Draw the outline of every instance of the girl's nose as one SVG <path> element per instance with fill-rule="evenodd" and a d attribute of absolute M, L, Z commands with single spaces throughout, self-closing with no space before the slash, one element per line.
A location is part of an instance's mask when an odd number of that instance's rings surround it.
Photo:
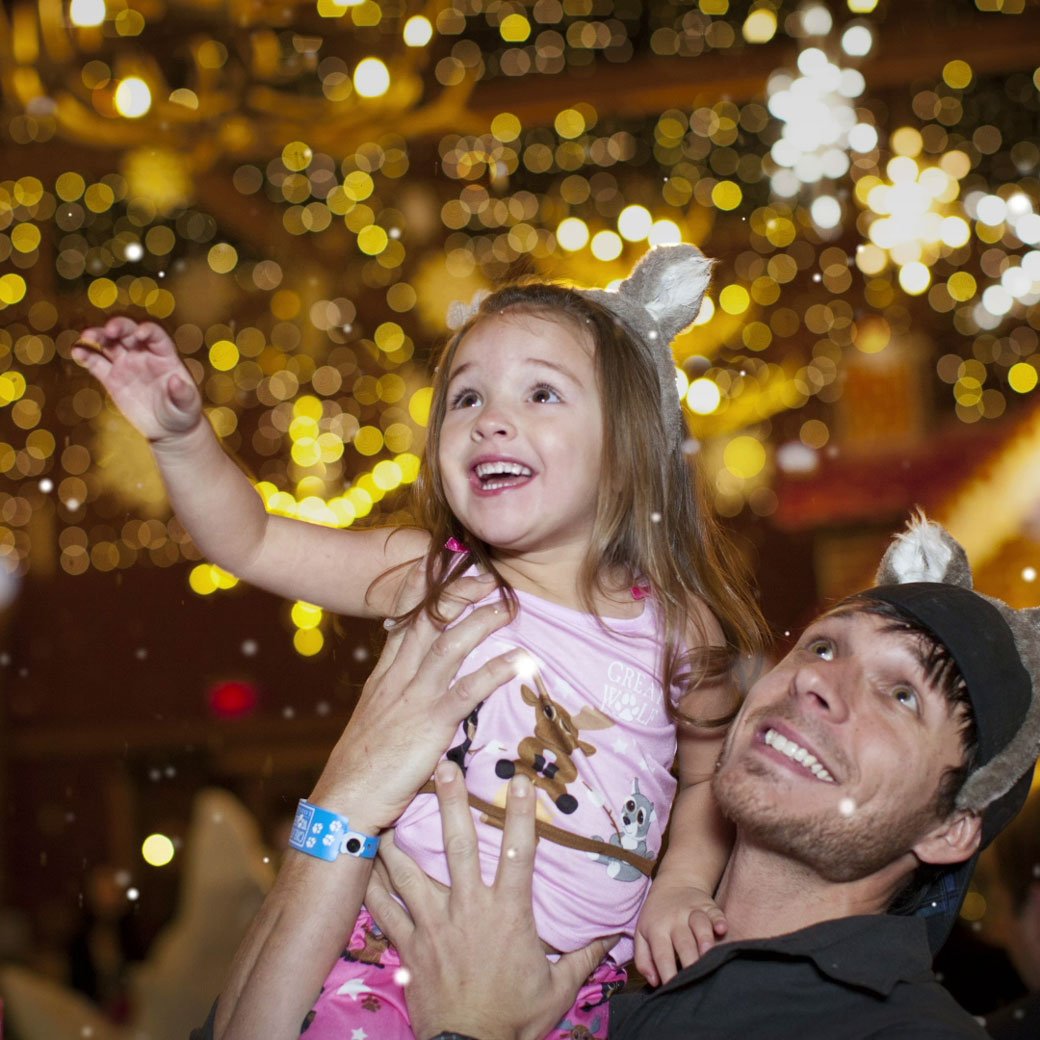
<path fill-rule="evenodd" d="M 507 412 L 497 407 L 489 405 L 483 408 L 473 425 L 471 435 L 474 440 L 499 439 L 506 439 L 512 437 L 515 433 L 515 426 Z"/>

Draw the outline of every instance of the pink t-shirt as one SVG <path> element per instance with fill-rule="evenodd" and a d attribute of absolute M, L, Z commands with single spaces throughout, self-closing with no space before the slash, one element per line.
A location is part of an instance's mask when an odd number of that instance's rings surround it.
<path fill-rule="evenodd" d="M 467 790 L 487 801 L 503 806 L 509 776 L 522 771 L 535 783 L 539 818 L 569 831 L 619 845 L 652 860 L 657 858 L 677 785 L 671 771 L 676 751 L 675 727 L 668 715 L 659 681 L 662 645 L 658 612 L 649 598 L 639 618 L 605 620 L 520 592 L 518 618 L 483 642 L 467 659 L 459 674 L 466 674 L 502 652 L 519 647 L 529 651 L 540 677 L 517 677 L 491 695 L 459 730 L 449 756 L 465 763 Z M 624 936 L 611 952 L 621 964 L 632 957 L 634 928 L 651 880 L 628 864 L 541 839 L 538 843 L 533 891 L 535 920 L 540 938 L 564 952 L 580 948 L 596 937 L 616 933 Z M 435 879 L 450 884 L 435 796 L 419 794 L 397 822 L 395 841 Z M 501 830 L 480 822 L 475 812 L 484 881 L 492 881 L 501 845 Z"/>

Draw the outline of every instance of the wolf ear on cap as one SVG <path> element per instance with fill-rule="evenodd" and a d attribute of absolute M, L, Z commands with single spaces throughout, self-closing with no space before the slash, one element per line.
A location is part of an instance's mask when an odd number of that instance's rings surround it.
<path fill-rule="evenodd" d="M 876 585 L 890 585 L 914 582 L 932 582 L 956 585 L 970 590 L 974 587 L 966 552 L 941 526 L 927 519 L 920 511 L 910 522 L 906 531 L 896 535 L 881 561 L 876 578 Z"/>
<path fill-rule="evenodd" d="M 710 280 L 713 261 L 707 259 L 695 246 L 683 245 L 663 246 L 648 251 L 636 266 L 631 275 L 618 286 L 617 292 L 643 307 L 658 326 L 664 343 L 668 343 L 695 320 Z"/>

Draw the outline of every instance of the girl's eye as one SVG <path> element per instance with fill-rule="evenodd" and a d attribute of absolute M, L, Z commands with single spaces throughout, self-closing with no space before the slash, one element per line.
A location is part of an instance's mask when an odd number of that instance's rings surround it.
<path fill-rule="evenodd" d="M 917 694 L 913 689 L 906 687 L 897 687 L 893 693 L 893 698 L 899 703 L 915 713 L 919 710 L 919 702 Z"/>
<path fill-rule="evenodd" d="M 832 661 L 834 654 L 833 647 L 829 640 L 823 639 L 816 639 L 809 644 L 808 648 L 811 653 L 826 661 Z"/>
<path fill-rule="evenodd" d="M 550 386 L 543 384 L 534 388 L 531 395 L 531 399 L 536 403 L 557 403 L 561 400 L 560 396 L 556 390 Z"/>
<path fill-rule="evenodd" d="M 479 403 L 480 399 L 478 394 L 474 390 L 465 389 L 459 391 L 451 397 L 450 406 L 453 409 L 473 407 Z"/>

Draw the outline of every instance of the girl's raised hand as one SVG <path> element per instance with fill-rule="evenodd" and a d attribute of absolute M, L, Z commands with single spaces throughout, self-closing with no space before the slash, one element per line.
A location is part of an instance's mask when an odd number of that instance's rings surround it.
<path fill-rule="evenodd" d="M 85 329 L 72 351 L 72 358 L 101 382 L 126 419 L 149 440 L 157 441 L 189 432 L 199 424 L 201 415 L 201 397 L 173 342 L 163 329 L 151 322 L 137 323 L 126 317 L 111 318 L 103 327 Z"/>

